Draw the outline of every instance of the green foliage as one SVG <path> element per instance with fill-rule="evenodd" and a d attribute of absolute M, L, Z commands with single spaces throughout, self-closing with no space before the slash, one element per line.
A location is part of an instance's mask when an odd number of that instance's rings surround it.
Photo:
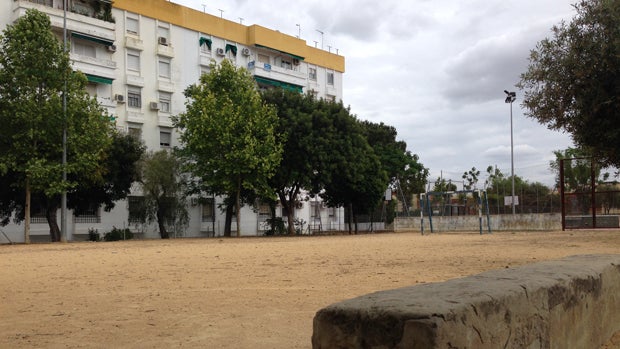
<path fill-rule="evenodd" d="M 462 177 L 464 181 L 464 188 L 467 190 L 472 190 L 476 189 L 477 184 L 479 175 L 480 175 L 480 171 L 478 170 L 474 167 L 472 167 L 472 169 L 463 173 Z"/>
<path fill-rule="evenodd" d="M 30 192 L 45 195 L 50 203 L 65 190 L 72 190 L 81 180 L 100 181 L 104 170 L 101 164 L 110 141 L 111 124 L 96 99 L 89 96 L 85 89 L 87 81 L 84 75 L 78 72 L 72 72 L 68 54 L 52 32 L 49 17 L 36 10 L 28 10 L 25 16 L 19 18 L 14 25 L 7 26 L 0 37 L 0 84 L 0 143 L 0 174 L 12 173 L 12 186 L 21 190 L 28 198 Z M 69 180 L 62 180 L 63 127 L 67 130 L 67 162 L 66 170 Z M 59 230 L 54 222 L 50 222 L 52 241 L 59 241 Z M 63 92 L 66 86 L 67 109 L 66 118 L 63 112 Z M 28 202 L 20 200 L 26 207 Z M 54 210 L 53 206 L 47 210 Z"/>
<path fill-rule="evenodd" d="M 187 227 L 189 220 L 189 215 L 187 211 L 187 207 L 185 179 L 180 171 L 180 164 L 178 158 L 173 154 L 164 149 L 156 152 L 148 152 L 145 156 L 142 163 L 141 186 L 144 197 L 144 213 L 137 216 L 144 216 L 149 223 L 154 222 L 158 224 L 160 236 L 163 240 L 170 237 L 168 227 L 174 227 L 175 231 L 179 232 L 183 230 Z"/>
<path fill-rule="evenodd" d="M 600 159 L 606 164 L 620 165 L 620 83 L 620 25 L 620 2 L 607 0 L 582 0 L 575 5 L 576 15 L 570 23 L 563 22 L 553 28 L 553 37 L 542 40 L 530 54 L 530 63 L 527 71 L 521 75 L 519 87 L 525 90 L 525 99 L 523 104 L 528 110 L 527 115 L 537 120 L 551 129 L 563 130 L 570 133 L 575 143 L 582 148 L 589 148 L 593 156 Z"/>
<path fill-rule="evenodd" d="M 70 192 L 68 196 L 68 207 L 74 209 L 79 207 L 98 206 L 103 204 L 106 211 L 110 211 L 115 206 L 115 202 L 126 198 L 130 194 L 132 183 L 140 181 L 140 171 L 139 162 L 145 151 L 144 145 L 136 138 L 128 134 L 123 134 L 116 131 L 110 133 L 112 142 L 107 149 L 101 164 L 102 172 L 100 177 L 90 181 L 86 178 L 76 178 L 77 185 L 75 189 Z"/>
<path fill-rule="evenodd" d="M 180 141 L 183 146 L 181 153 L 185 159 L 187 171 L 197 178 L 200 189 L 207 192 L 234 197 L 238 213 L 240 208 L 242 190 L 246 189 L 263 197 L 272 197 L 273 193 L 268 183 L 268 179 L 273 176 L 282 156 L 282 145 L 276 135 L 275 128 L 277 121 L 275 109 L 263 102 L 250 73 L 244 68 L 237 68 L 229 60 L 225 60 L 218 66 L 212 65 L 210 74 L 202 74 L 199 85 L 192 85 L 186 89 L 185 94 L 188 99 L 186 112 L 173 119 L 173 123 L 181 132 Z"/>
<path fill-rule="evenodd" d="M 434 184 L 432 191 L 437 192 L 445 192 L 456 191 L 458 186 L 450 181 L 446 181 L 446 179 L 438 177 Z"/>
<path fill-rule="evenodd" d="M 287 230 L 283 220 L 282 217 L 272 217 L 268 219 L 267 220 L 268 225 L 269 223 L 270 229 L 266 231 L 265 230 L 265 235 L 269 236 L 278 235 L 282 235 L 287 234 Z"/>
<path fill-rule="evenodd" d="M 97 242 L 101 240 L 100 234 L 99 234 L 98 230 L 93 228 L 89 228 L 88 231 L 88 240 L 93 242 Z"/>
<path fill-rule="evenodd" d="M 130 230 L 129 228 L 120 229 L 120 228 L 113 227 L 111 231 L 104 234 L 104 241 L 115 241 L 128 240 L 133 239 L 133 234 Z"/>

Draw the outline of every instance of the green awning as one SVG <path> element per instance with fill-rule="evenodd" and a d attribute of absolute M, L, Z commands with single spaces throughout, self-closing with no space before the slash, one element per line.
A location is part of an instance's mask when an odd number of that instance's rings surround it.
<path fill-rule="evenodd" d="M 255 44 L 256 48 L 257 47 L 263 48 L 279 52 L 280 53 L 287 55 L 294 59 L 300 60 L 301 61 L 305 59 L 304 57 L 293 54 L 283 51 L 268 47 L 268 46 L 261 45 L 259 44 Z"/>
<path fill-rule="evenodd" d="M 199 42 L 199 46 L 206 44 L 209 50 L 211 50 L 212 42 L 212 40 L 208 38 L 204 37 L 200 37 Z"/>
<path fill-rule="evenodd" d="M 88 81 L 96 83 L 108 84 L 112 84 L 113 80 L 108 78 L 98 76 L 87 74 L 85 74 L 88 80 Z"/>
<path fill-rule="evenodd" d="M 226 54 L 230 50 L 235 57 L 237 53 L 237 47 L 235 45 L 231 44 L 226 44 L 225 50 Z"/>
<path fill-rule="evenodd" d="M 303 91 L 303 86 L 297 85 L 292 84 L 280 81 L 257 76 L 254 76 L 254 79 L 260 84 L 282 88 L 286 90 L 302 93 Z"/>
<path fill-rule="evenodd" d="M 83 34 L 74 32 L 71 33 L 72 37 L 73 37 L 90 41 L 107 46 L 111 46 L 114 42 L 113 41 L 101 38 Z"/>

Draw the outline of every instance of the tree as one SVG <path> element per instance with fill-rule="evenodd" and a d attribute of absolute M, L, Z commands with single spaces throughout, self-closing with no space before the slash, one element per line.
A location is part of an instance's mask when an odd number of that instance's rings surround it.
<path fill-rule="evenodd" d="M 450 181 L 446 181 L 445 179 L 438 177 L 434 184 L 433 189 L 432 191 L 437 192 L 449 192 L 456 191 L 458 186 Z"/>
<path fill-rule="evenodd" d="M 142 163 L 141 186 L 144 197 L 143 208 L 146 212 L 138 215 L 146 218 L 147 222 L 151 223 L 156 222 L 162 239 L 167 239 L 170 237 L 168 227 L 175 227 L 176 231 L 184 229 L 187 225 L 189 221 L 189 217 L 187 209 L 185 181 L 180 171 L 180 164 L 177 158 L 170 152 L 166 150 L 146 153 Z"/>
<path fill-rule="evenodd" d="M 462 178 L 464 181 L 464 188 L 467 190 L 475 190 L 477 185 L 479 174 L 480 176 L 480 171 L 478 170 L 474 167 L 472 167 L 472 169 L 463 173 Z"/>
<path fill-rule="evenodd" d="M 102 174 L 100 165 L 110 141 L 111 123 L 95 99 L 87 94 L 85 88 L 87 82 L 85 76 L 78 72 L 72 72 L 68 54 L 52 32 L 49 17 L 36 10 L 28 10 L 25 15 L 3 31 L 0 41 L 0 121 L 3 126 L 0 130 L 0 175 L 11 173 L 15 176 L 13 185 L 24 189 L 25 241 L 29 243 L 30 206 L 32 193 L 45 196 L 50 202 L 62 192 L 77 186 L 76 182 L 62 180 L 63 128 L 67 130 L 67 154 L 68 162 L 65 168 L 68 176 L 77 175 L 94 180 Z M 49 222 L 52 241 L 60 241 L 60 234 L 54 213 Z M 63 113 L 63 91 L 66 91 L 67 113 Z"/>
<path fill-rule="evenodd" d="M 610 173 L 601 173 L 601 168 L 596 164 L 595 169 L 592 168 L 593 160 L 590 153 L 586 149 L 572 148 L 554 151 L 556 159 L 550 162 L 550 167 L 556 174 L 556 184 L 559 188 L 560 182 L 560 160 L 565 159 L 564 164 L 564 188 L 566 192 L 576 194 L 578 207 L 582 214 L 587 214 L 591 206 L 591 198 L 590 194 L 593 186 L 599 183 L 603 183 L 610 177 Z M 592 170 L 594 170 L 594 184 L 592 181 Z"/>
<path fill-rule="evenodd" d="M 314 125 L 312 113 L 317 110 L 319 103 L 312 95 L 299 93 L 282 89 L 271 89 L 262 92 L 262 97 L 265 102 L 275 107 L 278 119 L 276 133 L 280 135 L 283 148 L 281 161 L 274 174 L 269 180 L 269 185 L 275 192 L 286 214 L 289 235 L 295 234 L 294 219 L 294 211 L 296 203 L 300 202 L 302 190 L 307 190 L 314 194 L 318 192 L 312 188 L 318 166 L 317 165 L 321 158 L 321 153 L 316 151 L 315 143 L 320 136 L 320 129 Z M 275 201 L 265 197 L 263 201 L 272 203 L 272 213 L 271 221 L 274 225 L 278 222 L 273 215 L 275 211 Z"/>
<path fill-rule="evenodd" d="M 428 169 L 424 168 L 422 164 L 418 162 L 419 157 L 407 150 L 407 144 L 403 141 L 397 141 L 397 130 L 392 126 L 387 125 L 383 123 L 373 123 L 369 121 L 362 121 L 361 123 L 364 134 L 369 144 L 373 149 L 374 153 L 378 156 L 382 169 L 387 175 L 389 183 L 384 184 L 386 189 L 389 185 L 394 189 L 397 185 L 397 181 L 404 196 L 406 206 L 411 206 L 411 201 L 413 194 L 423 192 L 428 175 Z M 388 217 L 388 222 L 394 218 Z"/>
<path fill-rule="evenodd" d="M 75 209 L 81 207 L 99 207 L 103 205 L 105 210 L 108 212 L 115 207 L 115 202 L 126 198 L 131 191 L 132 183 L 140 181 L 140 171 L 139 162 L 145 152 L 145 148 L 140 140 L 128 134 L 124 134 L 114 131 L 111 135 L 112 142 L 106 150 L 105 157 L 101 164 L 102 172 L 101 176 L 90 181 L 86 178 L 74 178 L 78 184 L 76 188 L 69 193 L 68 198 L 68 207 Z"/>
<path fill-rule="evenodd" d="M 322 138 L 317 140 L 316 151 L 324 155 L 317 172 L 321 176 L 316 178 L 321 183 L 324 190 L 320 195 L 331 207 L 344 206 L 347 211 L 347 218 L 349 225 L 349 233 L 352 233 L 352 220 L 357 221 L 357 215 L 361 213 L 369 213 L 383 196 L 389 182 L 380 160 L 366 139 L 362 125 L 341 103 L 323 102 L 327 112 L 314 115 L 322 126 Z M 355 229 L 357 233 L 357 223 Z"/>
<path fill-rule="evenodd" d="M 537 120 L 551 129 L 562 130 L 570 133 L 575 143 L 582 148 L 588 148 L 594 156 L 606 164 L 620 165 L 620 94 L 620 25 L 620 2 L 605 0 L 583 0 L 574 5 L 577 13 L 570 23 L 563 22 L 552 28 L 553 37 L 542 40 L 531 53 L 528 70 L 522 74 L 518 87 L 526 91 L 523 106 L 527 108 L 527 115 Z"/>
<path fill-rule="evenodd" d="M 275 132 L 277 118 L 275 109 L 263 102 L 252 77 L 245 68 L 237 68 L 229 60 L 225 60 L 218 66 L 212 64 L 210 73 L 202 75 L 199 84 L 188 87 L 185 92 L 188 101 L 186 112 L 173 119 L 174 124 L 181 132 L 180 141 L 183 146 L 182 154 L 186 161 L 188 171 L 198 179 L 198 183 L 202 190 L 215 194 L 229 196 L 235 198 L 235 210 L 237 221 L 237 235 L 240 236 L 240 209 L 242 200 L 241 195 L 245 188 L 264 197 L 274 196 L 268 184 L 268 179 L 274 174 L 282 155 L 282 146 Z M 225 230 L 225 235 L 230 236 L 230 230 Z"/>

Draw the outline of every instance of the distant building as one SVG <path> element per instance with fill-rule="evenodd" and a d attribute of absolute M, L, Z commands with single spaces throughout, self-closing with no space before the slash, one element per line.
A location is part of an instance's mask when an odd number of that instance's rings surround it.
<path fill-rule="evenodd" d="M 342 100 L 342 82 L 345 65 L 345 57 L 306 45 L 304 40 L 256 25 L 247 26 L 163 0 L 50 0 L 0 0 L 0 30 L 25 14 L 27 9 L 35 8 L 49 15 L 54 31 L 61 41 L 64 25 L 63 1 L 68 3 L 66 26 L 71 47 L 70 56 L 74 67 L 87 75 L 89 81 L 88 90 L 114 118 L 118 128 L 143 140 L 148 149 L 155 150 L 179 145 L 169 117 L 184 112 L 184 89 L 197 81 L 202 73 L 208 72 L 211 63 L 229 59 L 237 65 L 248 68 L 261 88 L 278 87 L 313 94 L 318 98 L 338 101 Z M 132 205 L 139 200 L 139 192 L 135 191 L 127 201 L 118 203 L 112 212 L 107 213 L 100 209 L 84 209 L 71 215 L 68 220 L 68 240 L 83 239 L 90 227 L 104 232 L 116 227 L 136 227 L 130 214 Z M 222 233 L 224 218 L 216 207 L 222 198 L 214 198 L 203 204 L 193 201 L 189 208 L 191 219 L 186 236 L 203 236 Z M 343 209 L 330 209 L 317 202 L 303 202 L 296 211 L 297 217 L 313 227 L 326 230 L 343 228 Z M 267 211 L 262 207 L 256 212 L 246 206 L 241 213 L 241 233 L 254 235 L 264 228 Z M 33 241 L 47 239 L 49 229 L 44 218 L 34 208 L 31 231 Z M 23 226 L 11 225 L 2 229 L 15 241 L 23 240 Z M 159 237 L 154 225 L 143 232 L 145 237 Z"/>

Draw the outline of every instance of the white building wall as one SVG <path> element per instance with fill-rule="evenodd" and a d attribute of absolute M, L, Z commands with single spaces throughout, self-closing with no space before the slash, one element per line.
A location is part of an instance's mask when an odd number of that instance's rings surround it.
<path fill-rule="evenodd" d="M 212 61 L 219 63 L 224 59 L 230 59 L 238 66 L 248 68 L 255 75 L 302 86 L 304 93 L 313 91 L 318 98 L 333 98 L 337 101 L 342 100 L 342 73 L 302 61 L 288 68 L 282 66 L 282 59 L 287 54 L 268 49 L 247 46 L 144 16 L 113 8 L 114 24 L 73 13 L 67 13 L 69 31 L 93 36 L 114 42 L 114 48 L 86 41 L 82 44 L 94 46 L 94 57 L 85 56 L 72 49 L 71 56 L 75 68 L 92 75 L 112 79 L 112 84 L 100 83 L 90 83 L 89 90 L 116 120 L 117 127 L 124 130 L 139 129 L 142 139 L 149 150 L 154 151 L 179 145 L 170 117 L 185 111 L 185 88 L 199 81 L 200 74 L 208 71 Z M 127 200 L 118 201 L 112 212 L 104 212 L 101 207 L 101 223 L 75 223 L 69 209 L 67 239 L 72 240 L 85 240 L 89 229 L 97 229 L 102 236 L 114 227 L 119 228 L 129 227 L 142 238 L 159 238 L 157 225 L 137 226 L 128 224 Z M 35 8 L 49 14 L 57 35 L 62 32 L 62 0 L 55 0 L 52 8 L 23 0 L 0 1 L 0 30 L 24 14 L 27 8 Z M 194 202 L 189 205 L 190 221 L 186 232 L 178 232 L 181 237 L 219 236 L 223 235 L 225 215 L 217 208 L 214 222 L 202 222 L 202 206 Z M 258 213 L 250 207 L 243 207 L 241 211 L 241 231 L 244 236 L 257 234 L 264 226 Z M 342 208 L 332 219 L 321 213 L 322 230 L 344 228 Z M 0 229 L 14 242 L 23 242 L 23 225 L 11 224 Z M 33 240 L 47 241 L 49 230 L 47 223 L 31 224 Z M 310 204 L 306 201 L 301 209 L 296 210 L 295 216 L 304 221 L 306 230 L 311 221 Z M 171 95 L 170 112 L 151 108 L 151 101 L 161 107 L 160 98 L 161 93 Z M 130 106 L 128 93 L 133 88 L 139 88 L 141 93 L 141 107 Z M 139 70 L 129 69 L 128 52 L 139 53 Z M 172 131 L 172 140 L 170 146 L 160 146 L 160 131 Z M 210 52 L 201 52 L 199 41 L 201 36 L 212 39 L 212 48 Z M 160 59 L 170 62 L 170 77 L 160 77 Z M 216 54 L 218 48 L 224 49 L 228 43 L 237 46 L 237 55 L 233 56 L 230 52 L 223 55 Z M 258 63 L 258 54 L 269 55 L 271 69 L 267 70 Z M 128 33 L 128 18 L 138 20 L 138 33 Z M 158 38 L 163 34 L 167 36 L 167 45 L 160 45 Z M 316 80 L 309 78 L 309 67 L 316 69 Z M 328 72 L 334 75 L 333 85 L 327 83 Z M 236 235 L 236 223 L 233 219 L 233 236 Z M 80 43 L 81 39 L 71 38 L 69 33 L 69 40 Z M 134 187 L 132 195 L 139 195 L 139 190 Z M 0 244 L 6 238 L 0 233 Z M 217 198 L 216 205 L 222 202 L 222 198 Z M 245 55 L 243 49 L 249 49 L 249 54 Z M 276 211 L 281 215 L 281 208 Z"/>

